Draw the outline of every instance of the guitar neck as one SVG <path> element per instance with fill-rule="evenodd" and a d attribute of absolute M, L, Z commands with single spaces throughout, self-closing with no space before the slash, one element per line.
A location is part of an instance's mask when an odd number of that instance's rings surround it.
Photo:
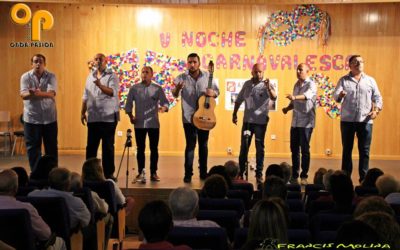
<path fill-rule="evenodd" d="M 212 88 L 213 73 L 211 72 L 210 72 L 208 84 L 208 88 Z"/>

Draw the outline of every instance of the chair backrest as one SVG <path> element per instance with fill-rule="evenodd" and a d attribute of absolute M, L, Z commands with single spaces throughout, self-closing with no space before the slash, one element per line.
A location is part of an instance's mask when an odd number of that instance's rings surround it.
<path fill-rule="evenodd" d="M 235 231 L 235 232 L 233 248 L 236 249 L 241 249 L 242 247 L 246 242 L 248 234 L 248 228 L 240 228 Z"/>
<path fill-rule="evenodd" d="M 19 250 L 35 250 L 35 244 L 30 215 L 26 209 L 0 209 L 0 240 L 13 247 Z"/>
<path fill-rule="evenodd" d="M 231 241 L 234 239 L 234 234 L 236 229 L 240 227 L 239 220 L 236 211 L 230 210 L 200 210 L 196 216 L 198 220 L 210 220 L 215 222 L 226 230 L 228 236 Z"/>
<path fill-rule="evenodd" d="M 310 220 L 310 230 L 314 240 L 322 240 L 321 238 L 321 234 L 326 236 L 329 237 L 333 235 L 329 233 L 323 233 L 326 232 L 334 231 L 336 232 L 337 230 L 343 223 L 352 219 L 352 215 L 350 214 L 340 214 L 324 213 L 320 213 L 316 215 Z"/>
<path fill-rule="evenodd" d="M 71 249 L 71 244 L 70 239 L 71 235 L 69 210 L 66 202 L 64 198 L 60 197 L 17 197 L 19 201 L 27 202 L 31 203 L 37 210 L 39 214 L 43 219 L 50 227 L 52 232 L 58 236 L 64 239 L 68 249 Z"/>
<path fill-rule="evenodd" d="M 287 199 L 289 199 L 294 200 L 292 199 L 298 200 L 302 200 L 302 193 L 299 191 L 288 191 L 287 194 Z"/>
<path fill-rule="evenodd" d="M 239 219 L 243 214 L 245 209 L 244 208 L 244 204 L 242 200 L 238 199 L 218 199 L 204 198 L 200 198 L 199 201 L 199 209 L 202 210 L 235 210 Z"/>
<path fill-rule="evenodd" d="M 240 199 L 242 200 L 244 204 L 246 209 L 250 209 L 249 204 L 250 206 L 250 197 L 249 193 L 245 190 L 241 190 L 237 189 L 238 190 L 231 190 L 233 189 L 229 190 L 228 189 L 227 196 L 230 199 Z"/>
<path fill-rule="evenodd" d="M 320 211 L 324 211 L 333 209 L 335 206 L 335 202 L 333 201 L 325 201 L 315 200 L 311 202 L 309 209 L 310 210 L 305 212 L 308 212 L 309 216 L 312 216 L 320 212 Z"/>
<path fill-rule="evenodd" d="M 304 205 L 301 199 L 289 199 L 285 201 L 288 207 L 290 212 L 304 212 Z"/>
<path fill-rule="evenodd" d="M 254 187 L 252 183 L 232 183 L 232 189 L 235 190 L 245 190 L 249 193 L 250 197 L 251 197 L 254 191 Z"/>
<path fill-rule="evenodd" d="M 111 182 L 107 181 L 84 181 L 82 186 L 86 187 L 95 192 L 103 199 L 106 201 L 109 206 L 109 212 L 114 215 L 117 212 L 118 208 L 115 194 L 115 190 L 113 185 Z"/>
<path fill-rule="evenodd" d="M 314 191 L 319 191 L 324 189 L 324 185 L 318 184 L 307 184 L 305 187 L 305 192 L 306 196 L 309 192 Z"/>
<path fill-rule="evenodd" d="M 304 212 L 289 212 L 289 229 L 308 229 L 309 224 L 308 215 Z"/>
<path fill-rule="evenodd" d="M 174 245 L 180 245 L 184 244 L 189 246 L 194 249 L 203 249 L 220 250 L 224 250 L 228 249 L 227 238 L 226 232 L 224 228 L 211 228 L 189 227 L 174 227 L 169 233 L 167 240 Z"/>
<path fill-rule="evenodd" d="M 358 196 L 367 196 L 378 195 L 379 193 L 377 188 L 375 187 L 368 187 L 360 186 L 356 186 L 355 188 L 355 192 L 357 195 Z"/>
<path fill-rule="evenodd" d="M 10 112 L 8 111 L 0 111 L 0 122 L 2 122 L 9 123 L 11 120 Z"/>
<path fill-rule="evenodd" d="M 298 244 L 308 244 L 312 242 L 312 239 L 310 231 L 307 229 L 288 229 L 288 241 L 289 243 Z"/>
<path fill-rule="evenodd" d="M 301 192 L 301 186 L 298 184 L 286 184 L 288 192 L 289 191 L 296 191 Z"/>

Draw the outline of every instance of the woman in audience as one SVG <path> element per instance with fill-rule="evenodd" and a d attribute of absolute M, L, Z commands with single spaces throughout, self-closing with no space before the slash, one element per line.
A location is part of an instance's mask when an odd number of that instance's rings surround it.
<path fill-rule="evenodd" d="M 288 219 L 288 215 L 283 206 L 282 207 L 283 202 L 279 202 L 274 199 L 270 199 L 266 200 L 262 200 L 256 203 L 251 214 L 250 219 L 250 223 L 247 240 L 245 245 L 241 248 L 245 250 L 250 249 L 277 249 L 277 244 L 282 243 L 287 243 L 288 241 L 287 235 Z"/>
<path fill-rule="evenodd" d="M 327 173 L 327 169 L 323 168 L 319 168 L 315 173 L 313 181 L 314 184 L 319 185 L 323 185 L 323 176 Z"/>
<path fill-rule="evenodd" d="M 367 172 L 364 179 L 361 184 L 362 187 L 376 187 L 376 181 L 378 178 L 380 176 L 384 174 L 382 170 L 378 168 L 372 168 L 367 171 Z"/>
<path fill-rule="evenodd" d="M 209 198 L 223 199 L 227 198 L 228 186 L 228 185 L 225 180 L 221 175 L 217 174 L 213 174 L 206 179 L 203 187 L 201 192 L 202 196 L 202 197 Z"/>
<path fill-rule="evenodd" d="M 394 176 L 388 174 L 384 174 L 384 175 L 379 176 L 376 181 L 376 186 L 378 190 L 379 195 L 385 198 L 385 197 L 391 193 L 394 193 L 399 191 L 399 184 L 397 180 L 396 180 Z"/>
<path fill-rule="evenodd" d="M 105 179 L 103 169 L 101 162 L 101 160 L 97 158 L 92 158 L 87 160 L 86 160 L 82 168 L 82 180 L 85 181 L 107 181 L 112 183 L 114 187 L 115 192 L 115 196 L 117 200 L 117 204 L 121 206 L 125 206 L 126 211 L 126 215 L 127 215 L 132 211 L 134 204 L 134 199 L 131 197 L 125 197 L 122 192 L 121 190 L 115 182 L 111 179 Z"/>
<path fill-rule="evenodd" d="M 35 186 L 39 188 L 43 188 L 48 186 L 48 179 L 50 171 L 54 168 L 58 167 L 57 159 L 54 157 L 49 155 L 45 155 L 41 157 L 40 157 L 37 162 L 35 167 L 31 173 L 30 176 L 29 184 L 33 186 Z"/>
<path fill-rule="evenodd" d="M 210 176 L 214 174 L 217 174 L 222 176 L 225 180 L 228 186 L 228 189 L 231 189 L 232 187 L 232 181 L 227 172 L 226 168 L 224 166 L 220 165 L 215 165 L 217 166 L 213 166 L 209 171 L 207 175 Z"/>

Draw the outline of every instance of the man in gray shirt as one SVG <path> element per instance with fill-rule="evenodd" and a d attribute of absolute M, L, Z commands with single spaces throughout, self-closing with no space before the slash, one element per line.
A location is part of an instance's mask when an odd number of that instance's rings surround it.
<path fill-rule="evenodd" d="M 116 180 L 113 174 L 115 170 L 114 159 L 114 150 L 115 132 L 117 124 L 119 120 L 119 110 L 118 87 L 119 81 L 117 76 L 111 71 L 106 68 L 107 62 L 104 54 L 99 53 L 94 56 L 94 67 L 87 77 L 86 84 L 82 99 L 81 121 L 84 126 L 87 121 L 88 132 L 86 152 L 86 159 L 97 157 L 97 151 L 101 140 L 102 142 L 102 163 L 104 170 L 105 177 Z"/>
<path fill-rule="evenodd" d="M 287 94 L 285 97 L 291 101 L 288 106 L 282 109 L 282 110 L 285 115 L 288 111 L 293 110 L 292 123 L 290 133 L 290 146 L 292 154 L 292 162 L 293 168 L 292 172 L 291 183 L 298 183 L 300 164 L 300 148 L 301 150 L 301 172 L 300 176 L 302 185 L 307 185 L 308 172 L 310 163 L 310 142 L 313 129 L 315 126 L 315 120 L 316 98 L 317 91 L 316 84 L 308 76 L 309 68 L 306 64 L 302 63 L 297 66 L 297 75 L 298 81 L 294 84 L 293 94 Z"/>
<path fill-rule="evenodd" d="M 45 69 L 46 63 L 46 59 L 44 55 L 40 54 L 35 54 L 31 59 L 32 69 L 21 76 L 20 85 L 20 96 L 22 97 L 24 105 L 23 119 L 24 123 L 24 135 L 30 167 L 33 172 L 37 161 L 42 154 L 41 150 L 42 140 L 44 145 L 45 154 L 58 158 L 57 137 L 58 132 L 57 125 L 57 116 L 55 99 L 57 88 L 57 82 L 54 74 Z"/>
<path fill-rule="evenodd" d="M 254 64 L 252 71 L 252 78 L 245 82 L 235 102 L 232 120 L 234 124 L 237 124 L 237 111 L 244 100 L 245 104 L 245 108 L 241 136 L 241 145 L 239 158 L 240 172 L 240 176 L 243 177 L 248 159 L 248 153 L 253 134 L 255 135 L 256 155 L 256 177 L 257 183 L 263 183 L 262 175 L 265 150 L 265 144 L 264 142 L 267 126 L 269 119 L 268 115 L 269 111 L 269 100 L 276 100 L 277 96 L 275 90 L 275 86 L 267 79 L 263 81 L 263 75 L 264 73 L 261 64 Z"/>
<path fill-rule="evenodd" d="M 187 63 L 188 71 L 180 75 L 174 80 L 176 87 L 172 90 L 172 94 L 177 98 L 181 92 L 182 102 L 182 117 L 186 141 L 185 156 L 185 173 L 184 182 L 190 184 L 193 173 L 194 150 L 196 146 L 196 141 L 198 137 L 199 149 L 199 159 L 200 179 L 204 180 L 207 175 L 208 142 L 209 135 L 209 131 L 196 128 L 191 121 L 192 116 L 196 110 L 199 97 L 203 95 L 216 98 L 219 94 L 219 90 L 214 80 L 212 83 L 212 88 L 208 88 L 209 72 L 200 70 L 200 57 L 195 53 L 188 54 Z"/>
<path fill-rule="evenodd" d="M 157 174 L 158 153 L 158 149 L 160 125 L 158 116 L 158 112 L 167 112 L 168 110 L 169 103 L 163 90 L 162 87 L 152 82 L 153 70 L 149 65 L 142 68 L 141 74 L 142 82 L 131 87 L 126 101 L 125 110 L 135 128 L 135 136 L 137 147 L 137 155 L 138 169 L 139 173 L 136 178 L 137 180 L 141 178 L 142 171 L 145 167 L 145 150 L 146 134 L 148 134 L 149 138 L 151 154 L 150 157 L 150 170 L 151 174 L 150 181 L 161 181 Z M 135 102 L 135 115 L 132 114 L 133 102 Z"/>
<path fill-rule="evenodd" d="M 351 176 L 352 170 L 352 152 L 354 141 L 354 135 L 356 134 L 358 139 L 359 161 L 359 179 L 360 183 L 364 179 L 365 175 L 369 168 L 369 160 L 370 146 L 372 138 L 373 121 L 382 109 L 383 101 L 375 79 L 364 73 L 364 63 L 363 58 L 359 55 L 354 55 L 349 58 L 350 73 L 342 77 L 338 82 L 334 92 L 334 98 L 337 102 L 341 102 L 341 129 L 342 145 L 343 149 L 342 154 L 342 168 L 347 174 Z"/>

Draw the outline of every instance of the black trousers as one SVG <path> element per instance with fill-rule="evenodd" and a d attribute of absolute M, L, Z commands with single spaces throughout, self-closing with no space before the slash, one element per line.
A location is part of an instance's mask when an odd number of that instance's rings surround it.
<path fill-rule="evenodd" d="M 135 128 L 135 136 L 137 147 L 137 159 L 139 175 L 145 167 L 145 159 L 146 135 L 148 134 L 149 138 L 150 148 L 151 155 L 150 153 L 150 168 L 151 174 L 156 174 L 158 167 L 157 167 L 159 155 L 158 153 L 159 133 L 159 128 Z"/>
<path fill-rule="evenodd" d="M 196 145 L 197 138 L 198 138 L 199 150 L 198 148 L 199 158 L 199 163 L 200 177 L 205 178 L 207 173 L 208 146 L 209 131 L 197 129 L 193 124 L 189 123 L 183 123 L 184 129 L 186 142 L 185 155 L 185 177 L 191 177 L 193 174 L 193 168 L 194 152 Z"/>
<path fill-rule="evenodd" d="M 87 124 L 88 128 L 88 132 L 86 152 L 86 159 L 97 157 L 97 152 L 101 140 L 102 142 L 102 162 L 104 174 L 106 178 L 112 177 L 115 170 L 114 159 L 114 151 L 115 133 L 117 122 L 92 122 Z"/>

